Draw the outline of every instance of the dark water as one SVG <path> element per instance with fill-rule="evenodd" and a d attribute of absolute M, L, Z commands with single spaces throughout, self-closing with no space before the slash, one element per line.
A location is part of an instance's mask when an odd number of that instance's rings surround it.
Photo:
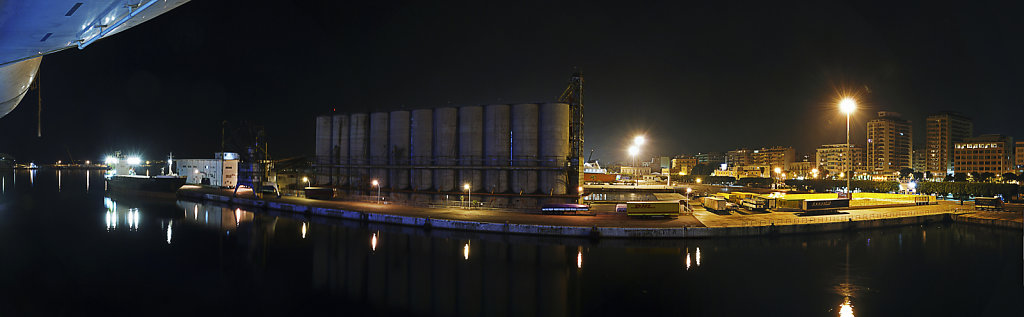
<path fill-rule="evenodd" d="M 1015 231 L 963 225 L 940 224 L 846 233 L 759 238 L 651 241 L 565 239 L 422 230 L 252 210 L 170 199 L 105 197 L 101 176 L 91 172 L 87 192 L 85 172 L 41 172 L 36 174 L 3 172 L 0 210 L 0 316 L 43 315 L 371 315 L 558 316 L 562 315 L 661 316 L 737 316 L 741 315 L 840 316 L 840 306 L 848 299 L 855 316 L 1024 316 L 1022 277 L 1022 234 Z"/>

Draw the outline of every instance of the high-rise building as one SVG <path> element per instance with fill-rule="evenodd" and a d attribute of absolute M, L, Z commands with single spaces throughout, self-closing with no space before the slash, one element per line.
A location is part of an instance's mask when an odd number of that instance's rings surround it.
<path fill-rule="evenodd" d="M 789 171 L 791 163 L 795 162 L 795 150 L 791 147 L 785 147 L 775 146 L 777 147 L 765 148 L 752 151 L 750 156 L 751 160 L 751 165 L 768 166 L 773 170 L 776 168 L 780 168 L 784 171 Z"/>
<path fill-rule="evenodd" d="M 904 168 L 912 168 L 912 156 L 913 148 L 911 132 L 912 128 L 911 121 L 901 118 L 900 113 L 881 111 L 875 119 L 870 120 L 867 124 L 867 166 L 870 173 L 875 174 L 894 174 Z"/>
<path fill-rule="evenodd" d="M 957 173 L 970 173 L 972 172 L 1000 174 L 1014 171 L 1015 167 L 1014 163 L 1014 144 L 1012 138 L 1007 136 L 995 134 L 988 134 L 970 138 L 962 142 L 955 143 L 954 148 L 954 171 Z"/>
<path fill-rule="evenodd" d="M 926 171 L 926 158 L 925 151 L 921 149 L 914 149 L 912 155 L 912 169 L 916 172 L 922 172 Z"/>
<path fill-rule="evenodd" d="M 829 144 L 823 145 L 817 149 L 816 157 L 817 165 L 821 166 L 826 170 L 820 172 L 823 174 L 827 172 L 830 175 L 836 176 L 845 170 L 851 169 L 856 173 L 866 173 L 864 149 L 855 145 L 851 144 L 850 148 L 846 148 L 847 144 L 843 143 L 841 144 Z M 853 157 L 852 163 L 848 158 Z"/>
<path fill-rule="evenodd" d="M 958 113 L 950 112 L 945 112 L 931 115 L 926 118 L 926 145 L 924 153 L 925 165 L 925 169 L 935 175 L 945 175 L 953 172 L 953 148 L 955 143 L 962 142 L 966 139 L 973 136 L 973 123 L 971 119 Z"/>
<path fill-rule="evenodd" d="M 1015 158 L 1016 164 L 1016 172 L 1014 172 L 1018 175 L 1024 175 L 1024 141 L 1017 141 L 1015 144 L 1016 160 Z"/>
<path fill-rule="evenodd" d="M 747 149 L 738 149 L 736 150 L 728 151 L 726 155 L 726 164 L 731 167 L 736 166 L 745 166 L 753 164 L 751 158 L 752 151 Z"/>

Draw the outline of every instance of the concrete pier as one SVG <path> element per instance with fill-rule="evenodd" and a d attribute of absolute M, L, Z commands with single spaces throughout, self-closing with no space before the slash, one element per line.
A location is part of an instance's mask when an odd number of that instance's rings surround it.
<path fill-rule="evenodd" d="M 329 201 L 290 197 L 265 197 L 259 200 L 249 193 L 233 197 L 230 190 L 185 186 L 177 192 L 179 197 L 220 202 L 244 207 L 269 209 L 362 221 L 428 228 L 517 234 L 601 238 L 692 238 L 816 233 L 899 226 L 948 221 L 961 221 L 982 224 L 994 222 L 970 215 L 973 211 L 951 203 L 942 203 L 938 205 L 848 210 L 841 214 L 802 217 L 795 213 L 784 212 L 738 215 L 724 215 L 714 214 L 697 207 L 692 215 L 682 215 L 674 219 L 635 219 L 613 211 L 599 211 L 586 215 L 547 215 L 534 213 L 455 208 L 432 208 L 345 201 Z M 1021 217 L 1019 211 L 999 220 L 1000 226 L 1012 228 L 1014 222 L 1020 229 Z"/>

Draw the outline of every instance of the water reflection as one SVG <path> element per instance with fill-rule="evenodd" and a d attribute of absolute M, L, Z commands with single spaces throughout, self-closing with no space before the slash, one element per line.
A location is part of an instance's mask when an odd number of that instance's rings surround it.
<path fill-rule="evenodd" d="M 116 230 L 120 222 L 122 222 L 121 215 L 125 216 L 122 223 L 126 223 L 128 231 L 138 231 L 141 221 L 141 213 L 139 208 L 134 208 L 121 206 L 115 201 L 109 197 L 104 197 L 104 206 L 106 210 L 104 215 L 106 230 L 109 231 Z"/>
<path fill-rule="evenodd" d="M 375 251 L 376 250 L 377 242 L 377 234 L 378 233 L 374 232 L 371 237 L 371 251 Z"/>
<path fill-rule="evenodd" d="M 172 234 L 173 220 L 172 220 L 170 221 L 169 222 L 166 231 L 166 241 L 168 245 L 171 244 L 172 238 Z"/>
<path fill-rule="evenodd" d="M 188 201 L 177 201 L 176 204 L 180 209 L 176 214 L 181 215 L 182 209 L 184 212 L 183 220 L 187 222 L 201 224 L 205 227 L 212 228 L 216 228 L 227 233 L 233 230 L 237 230 L 242 225 L 252 222 L 255 216 L 253 212 L 235 208 L 223 207 Z M 202 220 L 198 215 L 203 214 Z"/>
<path fill-rule="evenodd" d="M 306 238 L 307 232 L 307 226 L 308 226 L 306 222 L 304 222 L 302 223 L 301 232 L 301 236 L 304 240 Z"/>
<path fill-rule="evenodd" d="M 849 298 L 850 297 L 846 297 L 845 296 L 844 301 L 840 306 L 839 315 L 841 317 L 854 317 L 853 306 Z"/>
<path fill-rule="evenodd" d="M 695 262 L 697 267 L 699 267 L 701 264 L 701 252 L 699 247 L 700 246 L 696 247 L 695 256 Z"/>
<path fill-rule="evenodd" d="M 464 259 L 467 260 L 469 259 L 470 247 L 470 245 L 468 241 L 464 246 L 463 251 Z"/>
<path fill-rule="evenodd" d="M 579 246 L 578 249 L 576 264 L 577 265 L 577 269 L 582 269 L 583 258 L 582 251 L 582 246 Z"/>

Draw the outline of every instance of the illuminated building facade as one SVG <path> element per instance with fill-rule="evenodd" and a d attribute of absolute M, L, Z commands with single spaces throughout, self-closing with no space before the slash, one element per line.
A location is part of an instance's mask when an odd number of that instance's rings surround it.
<path fill-rule="evenodd" d="M 865 165 L 865 153 L 864 148 L 851 144 L 849 149 L 846 148 L 846 143 L 840 144 L 829 144 L 823 145 L 817 149 L 816 156 L 818 165 L 823 167 L 827 171 L 828 175 L 837 176 L 846 169 L 852 168 L 855 173 L 866 173 L 867 169 Z M 852 163 L 848 158 L 853 157 Z"/>
<path fill-rule="evenodd" d="M 738 149 L 736 150 L 728 151 L 726 154 L 726 159 L 725 163 L 730 167 L 751 165 L 752 161 L 751 157 L 752 151 L 747 149 Z"/>
<path fill-rule="evenodd" d="M 867 124 L 867 168 L 871 174 L 893 174 L 904 168 L 912 168 L 912 155 L 913 150 L 911 121 L 902 119 L 900 113 L 881 111 L 875 119 L 870 120 Z"/>
<path fill-rule="evenodd" d="M 1011 137 L 995 134 L 988 134 L 967 139 L 954 145 L 954 169 L 956 173 L 970 173 L 974 172 L 1000 174 L 1015 171 L 1014 156 L 1014 144 Z"/>
<path fill-rule="evenodd" d="M 699 153 L 693 156 L 697 159 L 697 163 L 710 165 L 717 168 L 720 164 L 725 163 L 726 159 L 725 153 L 717 152 L 711 152 L 709 153 Z"/>
<path fill-rule="evenodd" d="M 1016 169 L 1016 175 L 1024 175 L 1024 141 L 1018 141 L 1015 143 Z"/>
<path fill-rule="evenodd" d="M 790 170 L 790 166 L 795 160 L 795 150 L 791 147 L 774 147 L 770 148 L 763 148 L 758 150 L 754 150 L 751 154 L 751 165 L 768 166 L 773 170 L 776 168 L 780 168 L 784 171 Z"/>
<path fill-rule="evenodd" d="M 942 113 L 931 115 L 926 118 L 926 145 L 924 153 L 925 165 L 925 170 L 929 171 L 934 175 L 945 175 L 952 172 L 954 163 L 953 156 L 953 145 L 973 136 L 973 123 L 971 119 L 958 113 L 948 112 Z"/>

